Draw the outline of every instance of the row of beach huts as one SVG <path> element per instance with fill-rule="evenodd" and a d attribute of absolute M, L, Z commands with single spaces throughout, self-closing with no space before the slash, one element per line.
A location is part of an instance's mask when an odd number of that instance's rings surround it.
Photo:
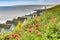
<path fill-rule="evenodd" d="M 36 11 L 28 15 L 26 15 L 21 17 L 13 18 L 13 20 L 7 20 L 6 23 L 2 24 L 0 24 L 0 34 L 7 32 L 11 32 L 18 26 L 16 25 L 21 26 L 21 25 L 22 24 L 18 25 L 20 23 L 24 24 L 22 23 L 26 22 L 27 18 L 34 18 L 36 16 L 42 15 L 43 12 L 47 10 L 45 9 L 38 9 L 33 11 Z"/>

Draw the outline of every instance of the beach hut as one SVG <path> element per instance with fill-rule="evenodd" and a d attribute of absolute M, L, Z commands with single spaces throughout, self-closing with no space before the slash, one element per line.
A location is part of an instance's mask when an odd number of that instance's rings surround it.
<path fill-rule="evenodd" d="M 0 33 L 4 33 L 8 31 L 10 32 L 14 30 L 15 26 L 12 24 L 0 24 L 0 30 L 1 28 Z"/>

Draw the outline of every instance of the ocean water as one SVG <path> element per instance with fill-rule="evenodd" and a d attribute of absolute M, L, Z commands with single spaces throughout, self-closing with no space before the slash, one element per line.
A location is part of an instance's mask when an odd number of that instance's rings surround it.
<path fill-rule="evenodd" d="M 43 8 L 44 5 L 23 5 L 21 6 L 6 6 L 0 7 L 0 23 L 4 23 L 8 20 L 12 20 L 14 18 L 18 16 L 22 16 L 32 13 L 35 9 L 39 9 Z"/>

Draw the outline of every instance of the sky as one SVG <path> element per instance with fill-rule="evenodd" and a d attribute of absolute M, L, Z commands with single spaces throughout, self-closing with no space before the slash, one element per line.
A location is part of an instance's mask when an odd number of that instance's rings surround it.
<path fill-rule="evenodd" d="M 60 4 L 60 0 L 0 0 L 0 6 L 7 6 L 20 5 L 47 5 L 56 4 Z"/>

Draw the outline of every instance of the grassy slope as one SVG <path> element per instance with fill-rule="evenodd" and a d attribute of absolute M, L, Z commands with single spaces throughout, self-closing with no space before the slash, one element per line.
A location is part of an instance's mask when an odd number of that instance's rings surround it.
<path fill-rule="evenodd" d="M 28 19 L 26 23 L 24 24 L 22 28 L 21 27 L 19 32 L 19 30 L 13 32 L 13 34 L 16 33 L 18 33 L 22 35 L 17 39 L 22 40 L 56 40 L 60 39 L 60 5 L 59 5 L 57 6 L 56 6 L 50 9 L 45 12 L 44 13 L 43 15 L 39 16 L 36 17 L 32 19 Z M 14 40 L 15 38 L 12 39 L 12 38 L 9 40 Z M 4 36 L 7 38 L 9 36 Z M 8 35 L 7 33 L 6 35 Z M 32 27 L 32 28 L 31 29 L 31 27 Z M 4 33 L 4 35 L 5 35 L 5 34 Z M 11 35 L 10 34 L 10 36 L 11 36 Z M 0 39 L 1 39 L 1 38 L 0 37 Z"/>
<path fill-rule="evenodd" d="M 45 12 L 44 13 L 43 15 L 35 17 L 35 18 L 27 20 L 27 21 L 23 28 L 26 30 L 27 28 L 29 31 L 28 27 L 29 29 L 29 25 L 41 24 L 41 28 L 40 25 L 37 29 L 41 32 L 42 32 L 41 36 L 36 39 L 40 40 L 58 40 L 60 37 L 60 25 L 59 27 L 60 23 L 60 5 L 58 5 L 50 9 Z M 30 34 L 33 35 L 34 35 L 34 33 Z M 33 27 L 34 27 L 34 26 L 33 25 Z M 47 28 L 44 28 L 45 27 Z M 36 34 L 35 33 L 35 35 L 36 35 Z M 40 38 L 41 39 L 39 39 L 39 38 Z"/>

